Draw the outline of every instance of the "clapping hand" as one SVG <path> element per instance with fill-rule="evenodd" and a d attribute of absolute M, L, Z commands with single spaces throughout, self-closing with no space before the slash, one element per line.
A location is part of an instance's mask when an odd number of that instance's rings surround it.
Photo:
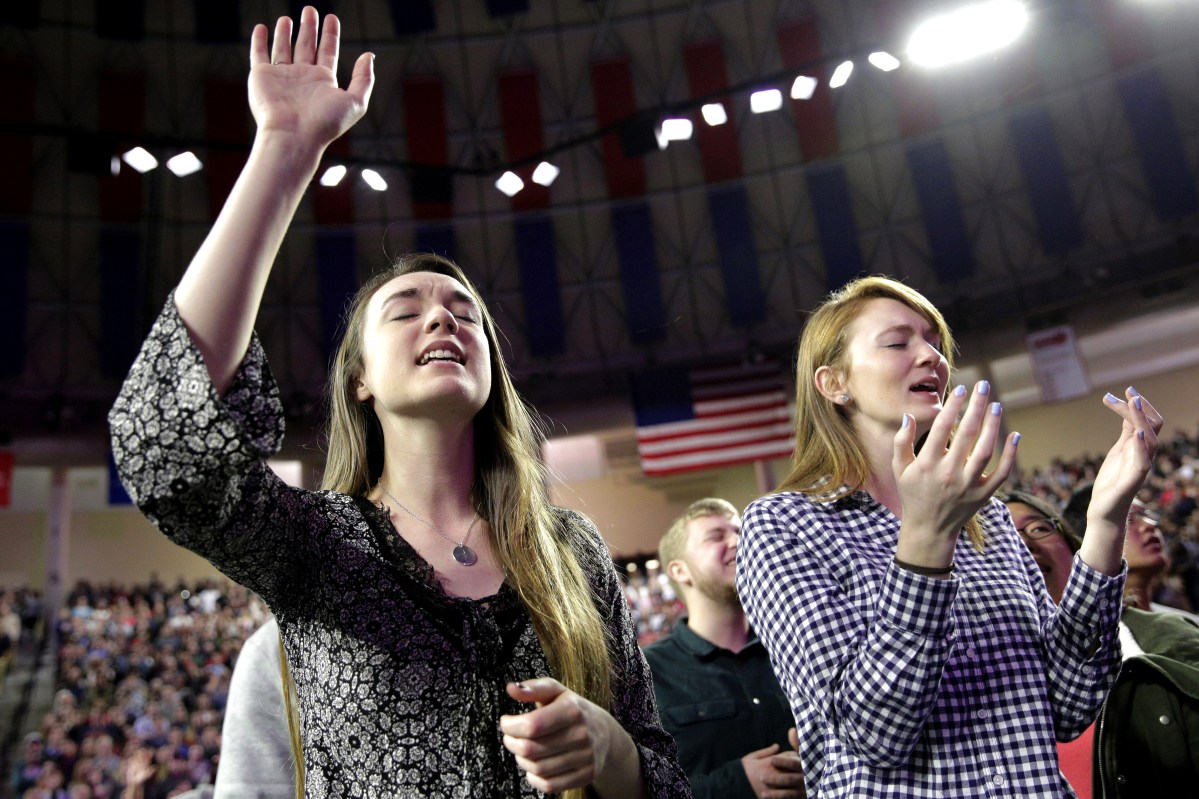
<path fill-rule="evenodd" d="M 1119 572 L 1126 520 L 1132 500 L 1143 484 L 1153 463 L 1163 419 L 1149 401 L 1140 395 L 1130 385 L 1123 400 L 1109 393 L 1104 398 L 1104 405 L 1122 417 L 1121 433 L 1106 456 L 1092 485 L 1092 495 L 1087 511 L 1087 523 L 1080 555 L 1087 564 L 1105 573 L 1114 575 Z"/>
<path fill-rule="evenodd" d="M 903 507 L 903 515 L 897 559 L 930 567 L 942 567 L 951 562 L 959 531 L 987 501 L 1008 476 L 1014 464 L 1018 434 L 1008 436 L 994 472 L 984 472 L 998 445 L 1002 407 L 990 399 L 990 385 L 983 380 L 970 392 L 962 385 L 949 394 L 943 408 L 934 421 L 918 455 L 914 450 L 916 431 L 910 416 L 905 416 L 903 425 L 895 437 L 892 465 Z M 960 412 L 963 417 L 954 429 Z"/>

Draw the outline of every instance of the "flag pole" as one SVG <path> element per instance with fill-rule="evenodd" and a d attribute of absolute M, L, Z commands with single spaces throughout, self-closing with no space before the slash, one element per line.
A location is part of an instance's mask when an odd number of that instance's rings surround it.
<path fill-rule="evenodd" d="M 777 485 L 772 466 L 769 460 L 762 459 L 754 460 L 754 468 L 759 492 L 764 495 L 773 492 Z"/>

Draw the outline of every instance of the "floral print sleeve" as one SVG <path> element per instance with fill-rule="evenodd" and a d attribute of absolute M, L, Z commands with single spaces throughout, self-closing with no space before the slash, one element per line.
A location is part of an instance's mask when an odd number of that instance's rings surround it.
<path fill-rule="evenodd" d="M 286 486 L 264 462 L 281 445 L 284 424 L 279 392 L 256 334 L 225 396 L 218 397 L 199 351 L 178 314 L 172 296 L 150 332 L 109 415 L 113 454 L 122 483 L 144 514 L 173 541 L 200 554 L 237 581 L 261 593 L 269 601 L 278 593 L 274 584 L 310 561 L 302 535 L 289 540 L 289 530 L 307 529 L 302 520 L 305 511 L 317 512 L 315 504 L 302 501 L 304 493 Z"/>
<path fill-rule="evenodd" d="M 608 549 L 594 525 L 582 515 L 570 510 L 561 510 L 569 527 L 580 540 L 576 550 L 581 553 L 581 564 L 588 575 L 597 604 L 609 631 L 609 645 L 614 667 L 612 714 L 632 737 L 640 755 L 642 772 L 649 796 L 655 799 L 681 799 L 692 795 L 687 779 L 679 764 L 674 740 L 662 728 L 654 697 L 649 667 L 639 647 L 626 601 Z"/>

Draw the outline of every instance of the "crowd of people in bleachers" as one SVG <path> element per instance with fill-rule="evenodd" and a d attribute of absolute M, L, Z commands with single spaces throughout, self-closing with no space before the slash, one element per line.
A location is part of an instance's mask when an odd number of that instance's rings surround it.
<path fill-rule="evenodd" d="M 222 717 L 233 664 L 245 638 L 269 616 L 262 601 L 239 585 L 212 582 L 168 588 L 155 579 L 137 586 L 77 584 L 57 616 L 57 689 L 51 710 L 24 739 L 11 780 L 16 797 L 36 799 L 103 799 L 119 797 L 154 799 L 178 795 L 213 780 L 220 750 Z"/>
<path fill-rule="evenodd" d="M 167 587 L 156 579 L 134 587 L 79 583 L 56 617 L 58 687 L 52 709 L 24 739 L 9 785 L 19 799 L 106 799 L 120 797 L 154 799 L 175 796 L 214 780 L 221 744 L 221 725 L 231 672 L 242 643 L 270 614 L 260 599 L 240 586 L 222 581 Z M 1177 434 L 1161 443 L 1153 472 L 1140 498 L 1160 515 L 1160 525 L 1170 551 L 1171 571 L 1155 595 L 1158 602 L 1190 611 L 1199 606 L 1199 435 Z M 626 594 L 642 646 L 667 636 L 685 609 L 653 555 L 618 562 L 627 577 Z M 1094 477 L 1100 458 L 1055 461 L 1048 467 L 1020 475 L 1012 482 L 1022 489 L 1064 508 L 1074 492 Z M 36 591 L 0 591 L 0 639 L 13 651 L 21 634 L 28 634 L 42 609 Z"/>

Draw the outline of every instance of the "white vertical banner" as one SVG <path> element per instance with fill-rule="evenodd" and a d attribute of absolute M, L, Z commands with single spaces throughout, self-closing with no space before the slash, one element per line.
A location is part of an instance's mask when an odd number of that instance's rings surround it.
<path fill-rule="evenodd" d="M 1031 360 L 1035 379 L 1043 402 L 1063 401 L 1086 395 L 1091 389 L 1091 384 L 1072 325 L 1061 325 L 1030 333 L 1025 337 Z"/>

